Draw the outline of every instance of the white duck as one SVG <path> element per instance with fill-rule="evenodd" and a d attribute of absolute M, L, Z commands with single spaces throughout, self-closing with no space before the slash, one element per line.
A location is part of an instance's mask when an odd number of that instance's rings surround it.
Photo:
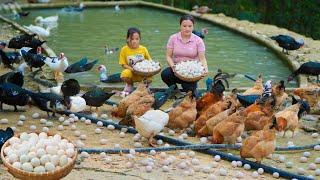
<path fill-rule="evenodd" d="M 148 138 L 149 140 L 149 144 L 154 147 L 156 146 L 153 142 L 153 137 L 163 130 L 163 129 L 167 124 L 169 120 L 169 115 L 166 113 L 160 110 L 150 110 L 145 113 L 145 114 L 138 118 L 139 117 L 134 116 L 135 124 L 136 128 L 139 133 L 140 134 L 144 137 Z"/>
<path fill-rule="evenodd" d="M 57 81 L 62 75 L 62 71 L 63 73 L 67 68 L 69 64 L 68 63 L 68 59 L 65 57 L 64 53 L 60 53 L 59 57 L 48 57 L 44 60 L 45 64 L 47 64 L 54 72 L 54 76 Z"/>
<path fill-rule="evenodd" d="M 54 16 L 51 16 L 44 18 L 41 16 L 36 17 L 35 21 L 36 23 L 47 24 L 57 23 L 59 17 L 58 16 L 58 15 Z"/>
<path fill-rule="evenodd" d="M 26 26 L 24 26 L 25 28 L 31 32 L 36 34 L 42 37 L 48 37 L 50 35 L 50 31 L 52 27 L 50 26 L 48 26 L 45 30 L 44 28 L 39 26 L 35 26 L 31 24 L 32 25 Z"/>

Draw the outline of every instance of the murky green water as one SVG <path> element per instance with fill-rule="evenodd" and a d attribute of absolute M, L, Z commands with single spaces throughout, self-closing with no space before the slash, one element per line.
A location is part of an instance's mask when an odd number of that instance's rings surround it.
<path fill-rule="evenodd" d="M 153 59 L 160 61 L 163 66 L 166 66 L 165 54 L 167 41 L 170 35 L 178 31 L 179 27 L 179 15 L 160 10 L 134 7 L 122 8 L 120 13 L 115 13 L 113 8 L 89 8 L 81 13 L 64 13 L 59 9 L 32 10 L 28 18 L 18 20 L 20 24 L 29 25 L 39 15 L 45 17 L 57 14 L 59 15 L 58 27 L 51 30 L 50 37 L 46 38 L 50 47 L 57 53 L 64 52 L 70 61 L 76 61 L 84 56 L 90 59 L 99 59 L 99 63 L 106 65 L 110 73 L 120 72 L 122 70 L 118 63 L 119 52 L 107 56 L 104 53 L 104 46 L 107 44 L 112 47 L 120 47 L 125 45 L 125 39 L 127 28 L 134 26 L 140 28 L 142 35 L 142 40 L 141 44 L 147 47 Z M 276 81 L 286 78 L 290 73 L 290 71 L 286 64 L 273 54 L 269 49 L 239 35 L 228 31 L 203 21 L 197 21 L 196 25 L 196 29 L 200 29 L 204 27 L 209 27 L 209 34 L 205 37 L 206 53 L 209 67 L 210 75 L 214 74 L 219 67 L 227 72 L 234 73 L 248 74 L 253 76 L 253 77 L 261 73 L 268 79 L 272 79 Z M 83 83 L 98 83 L 99 79 L 98 72 L 92 69 L 91 71 L 74 77 Z M 232 87 L 249 87 L 253 83 L 239 74 L 230 83 Z M 154 86 L 162 86 L 165 84 L 161 80 L 160 75 L 156 75 L 154 83 Z M 200 86 L 204 87 L 204 82 L 200 82 Z M 291 84 L 292 87 L 297 84 Z"/>

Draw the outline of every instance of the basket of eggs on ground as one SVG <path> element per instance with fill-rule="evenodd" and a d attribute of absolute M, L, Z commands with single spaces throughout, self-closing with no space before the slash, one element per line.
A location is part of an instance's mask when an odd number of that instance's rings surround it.
<path fill-rule="evenodd" d="M 175 75 L 180 79 L 187 82 L 195 82 L 201 79 L 204 73 L 204 69 L 205 70 L 201 62 L 197 60 L 191 60 L 187 61 L 182 61 L 176 64 L 175 63 L 174 69 L 175 67 Z"/>
<path fill-rule="evenodd" d="M 38 180 L 43 179 L 47 180 L 60 179 L 70 173 L 73 168 L 75 164 L 78 152 L 73 143 L 72 143 L 66 138 L 58 134 L 48 134 L 44 132 L 38 133 L 28 133 L 25 132 L 13 137 L 6 141 L 1 149 L 1 158 L 5 166 L 12 175 L 17 178 L 22 179 Z"/>
<path fill-rule="evenodd" d="M 152 60 L 143 60 L 138 62 L 133 65 L 134 73 L 141 76 L 148 77 L 158 74 L 161 70 L 161 66 L 159 62 L 156 62 Z"/>

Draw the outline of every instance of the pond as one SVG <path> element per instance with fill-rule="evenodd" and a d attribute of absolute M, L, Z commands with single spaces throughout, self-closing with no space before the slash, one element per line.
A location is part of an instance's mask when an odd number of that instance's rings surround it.
<path fill-rule="evenodd" d="M 167 66 L 165 58 L 166 44 L 170 35 L 178 31 L 179 27 L 179 19 L 180 15 L 165 11 L 154 9 L 135 7 L 121 7 L 120 13 L 116 13 L 113 8 L 88 8 L 80 13 L 66 13 L 58 9 L 31 10 L 30 15 L 26 18 L 17 20 L 19 24 L 27 25 L 34 23 L 34 19 L 38 16 L 48 17 L 47 16 L 59 15 L 58 27 L 52 29 L 48 38 L 46 38 L 48 45 L 57 53 L 64 52 L 70 62 L 78 61 L 82 56 L 91 59 L 99 59 L 99 64 L 105 64 L 109 72 L 107 73 L 116 73 L 122 70 L 118 63 L 119 50 L 115 53 L 108 55 L 104 54 L 104 47 L 107 43 L 110 47 L 117 47 L 121 48 L 126 43 L 125 38 L 128 27 L 138 27 L 142 33 L 142 39 L 141 44 L 147 47 L 153 59 L 161 62 L 162 66 Z M 230 73 L 240 73 L 228 83 L 233 87 L 251 87 L 253 82 L 243 77 L 243 74 L 248 74 L 255 78 L 261 72 L 266 79 L 273 79 L 275 82 L 286 78 L 291 72 L 288 66 L 267 48 L 251 40 L 207 22 L 198 20 L 194 29 L 199 30 L 204 27 L 209 28 L 209 33 L 204 39 L 206 47 L 206 57 L 208 61 L 210 76 L 214 75 L 218 68 Z M 94 69 L 89 72 L 71 76 L 67 75 L 69 77 L 75 78 L 82 83 L 96 84 L 100 82 L 98 72 Z M 156 87 L 163 86 L 160 75 L 155 76 L 153 86 Z M 204 81 L 202 81 L 199 86 L 204 87 Z M 295 86 L 298 84 L 294 83 L 288 86 Z"/>

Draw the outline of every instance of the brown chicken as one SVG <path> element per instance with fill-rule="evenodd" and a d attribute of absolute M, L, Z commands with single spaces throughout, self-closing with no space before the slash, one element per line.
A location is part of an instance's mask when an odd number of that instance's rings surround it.
<path fill-rule="evenodd" d="M 288 95 L 289 94 L 285 93 L 285 89 L 284 82 L 282 79 L 278 84 L 272 87 L 272 93 L 275 97 L 275 109 L 281 109 L 282 106 L 283 108 L 284 103 L 288 97 Z"/>
<path fill-rule="evenodd" d="M 263 85 L 262 80 L 263 82 L 262 77 L 262 76 L 261 73 L 258 77 L 258 78 L 255 82 L 255 83 L 253 87 L 248 89 L 244 92 L 243 91 L 243 95 L 258 95 L 256 94 L 261 95 L 263 92 Z"/>
<path fill-rule="evenodd" d="M 273 128 L 275 124 L 274 125 L 274 121 L 270 127 L 270 123 L 264 127 L 263 130 L 258 131 L 254 132 L 251 136 L 247 138 L 243 141 L 242 146 L 240 150 L 240 154 L 241 158 L 255 158 L 257 162 L 261 163 L 262 160 L 270 154 L 274 152 L 276 147 L 276 137 L 275 130 L 271 128 Z"/>
<path fill-rule="evenodd" d="M 202 112 L 195 122 L 194 125 L 195 132 L 198 133 L 199 130 L 204 126 L 205 126 L 207 120 L 221 112 L 231 107 L 231 101 L 227 99 L 226 100 L 222 100 L 217 102 L 216 103 L 211 105 L 207 110 Z"/>
<path fill-rule="evenodd" d="M 216 144 L 220 144 L 224 143 L 233 144 L 236 142 L 237 137 L 238 137 L 243 133 L 244 129 L 244 121 L 246 116 L 246 112 L 245 110 L 241 110 L 234 113 L 226 119 L 220 122 L 213 128 L 212 139 L 212 143 Z"/>
<path fill-rule="evenodd" d="M 146 84 L 142 83 L 140 83 L 137 88 L 136 90 L 126 97 L 122 99 L 119 103 L 119 104 L 116 108 L 112 110 L 111 115 L 114 117 L 122 118 L 125 117 L 127 110 L 128 107 L 135 102 L 136 102 L 142 97 L 149 94 L 147 88 L 146 89 Z"/>
<path fill-rule="evenodd" d="M 234 113 L 236 109 L 233 107 L 232 107 L 228 109 L 222 112 L 221 112 L 207 120 L 204 126 L 198 131 L 197 136 L 201 136 L 200 137 L 204 136 L 208 136 L 212 134 L 214 126 L 225 119 L 230 115 Z"/>
<path fill-rule="evenodd" d="M 149 110 L 150 110 L 154 102 L 154 97 L 151 95 L 145 95 L 135 102 L 129 105 L 126 112 L 126 115 L 123 120 L 120 121 L 119 124 L 129 126 L 135 127 L 134 118 L 134 116 L 138 116 L 139 117 Z"/>
<path fill-rule="evenodd" d="M 197 113 L 196 106 L 196 101 L 194 97 L 192 97 L 191 93 L 188 94 L 178 106 L 176 106 L 173 110 L 169 112 L 169 121 L 167 125 L 168 128 L 174 129 L 179 128 L 177 129 L 182 129 L 182 130 L 186 128 L 195 121 Z"/>
<path fill-rule="evenodd" d="M 292 138 L 294 135 L 294 131 L 298 126 L 298 119 L 299 121 L 298 113 L 300 109 L 301 104 L 299 103 L 295 103 L 297 104 L 292 105 L 281 111 L 275 114 L 276 120 L 276 129 L 279 131 L 284 131 L 283 138 L 285 135 L 287 130 L 293 131 L 292 132 Z"/>
<path fill-rule="evenodd" d="M 304 99 L 309 103 L 311 107 L 315 107 L 319 104 L 320 100 L 320 87 L 314 86 L 310 87 L 300 88 L 296 88 L 294 91 L 294 94 L 298 96 L 302 99 Z"/>
<path fill-rule="evenodd" d="M 202 111 L 206 111 L 208 107 L 209 107 L 213 104 L 221 100 L 222 100 L 223 96 L 224 95 L 219 95 L 209 92 L 208 92 L 204 94 L 201 98 L 197 100 L 196 105 L 197 103 L 197 110 L 199 113 L 199 115 Z"/>

